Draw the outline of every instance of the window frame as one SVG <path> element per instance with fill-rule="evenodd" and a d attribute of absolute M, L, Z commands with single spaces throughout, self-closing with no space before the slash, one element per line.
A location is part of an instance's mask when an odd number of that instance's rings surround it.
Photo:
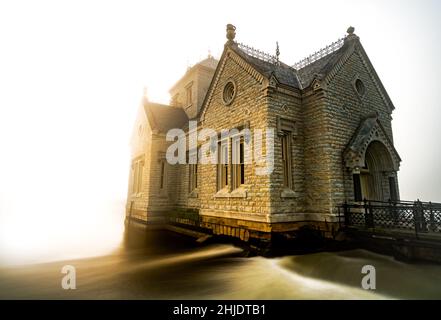
<path fill-rule="evenodd" d="M 160 177 L 159 182 L 160 190 L 164 190 L 166 186 L 166 161 L 163 159 L 161 159 L 160 162 Z"/>
<path fill-rule="evenodd" d="M 234 190 L 245 184 L 245 159 L 244 161 L 245 153 L 245 143 L 243 135 L 236 135 L 231 138 L 232 149 L 231 182 L 232 190 Z"/>
<path fill-rule="evenodd" d="M 230 163 L 229 158 L 229 139 L 223 139 L 219 141 L 218 142 L 218 153 L 217 176 L 217 189 L 218 191 L 228 187 L 229 185 L 228 177 L 229 163 Z M 221 160 L 223 159 L 224 161 Z"/>
<path fill-rule="evenodd" d="M 138 194 L 142 192 L 143 181 L 144 165 L 144 160 L 141 156 L 132 160 L 132 173 L 131 190 L 131 194 L 134 195 Z"/>
<path fill-rule="evenodd" d="M 195 150 L 197 151 L 187 151 L 187 162 L 189 166 L 189 173 L 188 177 L 189 187 L 188 191 L 191 193 L 197 190 L 198 186 L 198 166 L 197 159 L 198 149 Z M 196 163 L 191 163 L 194 161 L 190 161 L 190 157 L 193 157 L 196 156 Z"/>
<path fill-rule="evenodd" d="M 228 106 L 232 104 L 237 94 L 237 87 L 236 82 L 232 79 L 228 79 L 223 87 L 222 92 L 222 101 L 225 106 Z M 231 97 L 227 97 L 227 90 L 231 91 L 232 93 Z"/>
<path fill-rule="evenodd" d="M 292 154 L 292 133 L 289 131 L 282 130 L 282 133 L 280 137 L 281 147 L 282 170 L 283 184 L 283 188 L 293 189 L 293 177 Z"/>

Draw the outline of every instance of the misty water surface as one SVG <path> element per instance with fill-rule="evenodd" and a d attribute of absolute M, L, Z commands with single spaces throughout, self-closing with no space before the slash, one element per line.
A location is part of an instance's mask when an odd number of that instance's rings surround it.
<path fill-rule="evenodd" d="M 441 266 L 424 264 L 408 264 L 397 261 L 390 257 L 376 254 L 363 250 L 354 250 L 341 252 L 321 253 L 273 258 L 255 257 L 246 257 L 242 249 L 229 244 L 197 244 L 193 239 L 163 230 L 146 231 L 139 228 L 133 228 L 123 242 L 113 253 L 98 257 L 13 267 L 5 266 L 0 269 L 0 299 L 28 299 L 32 298 L 67 299 L 385 299 L 408 298 L 441 298 Z M 68 264 L 75 266 L 77 275 L 77 290 L 62 290 L 61 285 L 61 268 Z M 368 264 L 375 266 L 377 275 L 377 288 L 374 292 L 361 289 L 362 267 Z"/>

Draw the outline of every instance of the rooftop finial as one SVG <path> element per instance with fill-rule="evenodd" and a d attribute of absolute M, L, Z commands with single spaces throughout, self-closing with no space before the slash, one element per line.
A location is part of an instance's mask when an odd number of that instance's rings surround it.
<path fill-rule="evenodd" d="M 278 64 L 279 62 L 279 57 L 280 53 L 278 41 L 276 41 L 276 60 Z"/>
<path fill-rule="evenodd" d="M 231 24 L 227 24 L 226 29 L 226 36 L 229 41 L 234 41 L 236 33 L 235 32 L 236 28 L 235 26 Z"/>
<path fill-rule="evenodd" d="M 360 38 L 354 33 L 355 29 L 353 26 L 350 26 L 347 30 L 347 36 L 345 38 L 345 42 L 354 40 L 358 40 Z"/>

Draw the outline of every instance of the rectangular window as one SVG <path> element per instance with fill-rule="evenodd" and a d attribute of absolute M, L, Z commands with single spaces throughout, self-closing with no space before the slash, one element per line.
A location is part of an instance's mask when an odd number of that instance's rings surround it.
<path fill-rule="evenodd" d="M 198 186 L 198 165 L 196 164 L 194 164 L 194 181 L 193 183 L 195 190 Z"/>
<path fill-rule="evenodd" d="M 244 140 L 243 136 L 237 136 L 232 139 L 232 160 L 233 158 L 232 165 L 232 189 L 235 189 L 245 183 L 245 178 L 244 155 Z"/>
<path fill-rule="evenodd" d="M 132 184 L 131 189 L 132 193 L 136 193 L 137 191 L 137 181 L 138 177 L 137 172 L 137 164 L 138 163 L 134 162 L 132 164 Z"/>
<path fill-rule="evenodd" d="M 197 172 L 198 168 L 197 159 L 197 151 L 187 152 L 187 163 L 189 163 L 189 192 L 190 192 L 194 191 L 197 187 Z"/>
<path fill-rule="evenodd" d="M 228 157 L 229 159 L 228 152 L 228 140 L 223 140 L 218 143 L 218 154 L 217 175 L 217 189 L 220 190 L 228 186 L 228 162 L 229 164 Z"/>
<path fill-rule="evenodd" d="M 187 104 L 188 105 L 192 104 L 192 85 L 190 85 L 186 88 Z"/>
<path fill-rule="evenodd" d="M 292 189 L 292 169 L 291 146 L 291 134 L 288 132 L 283 132 L 284 135 L 281 138 L 282 160 L 283 182 L 283 187 L 288 188 Z"/>
<path fill-rule="evenodd" d="M 189 164 L 189 192 L 190 192 L 194 191 L 197 187 L 197 164 Z"/>
<path fill-rule="evenodd" d="M 143 173 L 144 161 L 141 159 L 137 160 L 132 161 L 132 193 L 138 193 L 142 191 L 142 184 L 143 176 L 142 178 Z"/>
<path fill-rule="evenodd" d="M 194 191 L 198 186 L 198 165 L 196 164 L 190 164 L 190 192 Z"/>
<path fill-rule="evenodd" d="M 166 167 L 165 160 L 162 160 L 160 166 L 160 189 L 164 189 L 165 185 L 166 171 L 165 173 Z"/>
<path fill-rule="evenodd" d="M 138 172 L 137 187 L 137 191 L 138 193 L 142 191 L 142 184 L 143 176 L 142 178 L 143 172 L 143 164 L 140 160 L 138 163 Z"/>

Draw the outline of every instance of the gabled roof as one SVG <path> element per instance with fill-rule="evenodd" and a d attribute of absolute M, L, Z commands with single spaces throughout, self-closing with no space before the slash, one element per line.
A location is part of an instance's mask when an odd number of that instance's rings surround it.
<path fill-rule="evenodd" d="M 379 124 L 377 116 L 370 116 L 361 121 L 361 122 L 348 145 L 347 148 L 353 151 L 361 154 L 366 143 L 370 138 L 370 134 L 375 125 Z"/>
<path fill-rule="evenodd" d="M 225 45 L 225 47 L 216 69 L 211 83 L 205 96 L 204 101 L 197 117 L 203 117 L 205 110 L 205 106 L 210 102 L 211 93 L 224 64 L 223 62 L 226 58 L 226 54 L 230 49 L 235 53 L 263 77 L 269 80 L 274 76 L 279 83 L 299 90 L 302 90 L 310 85 L 316 73 L 322 71 L 322 66 L 326 66 L 326 70 L 330 70 L 337 63 L 339 59 L 336 55 L 330 54 L 301 69 L 301 73 L 292 67 L 282 62 L 274 63 L 274 61 L 268 61 L 249 54 L 246 50 L 243 50 L 239 44 L 233 41 L 228 41 Z M 332 66 L 328 64 L 332 62 Z M 300 78 L 304 76 L 304 80 Z"/>
<path fill-rule="evenodd" d="M 270 78 L 273 74 L 280 83 L 296 88 L 300 88 L 295 69 L 294 69 L 286 64 L 281 62 L 279 64 L 275 64 L 252 56 L 248 54 L 237 45 L 237 43 L 233 43 L 231 46 L 231 49 L 246 61 L 265 77 Z"/>
<path fill-rule="evenodd" d="M 302 91 L 313 84 L 314 79 L 324 80 L 329 82 L 355 50 L 357 50 L 363 62 L 369 70 L 368 72 L 372 77 L 381 97 L 392 113 L 394 108 L 393 104 L 359 40 L 359 37 L 353 34 L 353 28 L 348 28 L 348 35 L 344 38 L 339 39 L 330 45 L 318 51 L 307 58 L 292 66 L 290 66 L 278 60 L 278 57 L 269 55 L 242 44 L 237 43 L 232 40 L 228 40 L 217 67 L 212 81 L 206 95 L 200 111 L 197 117 L 203 117 L 205 110 L 205 106 L 210 102 L 213 88 L 222 69 L 227 55 L 228 49 L 232 51 L 244 61 L 251 69 L 261 77 L 270 80 L 273 76 L 278 83 Z"/>
<path fill-rule="evenodd" d="M 312 82 L 316 75 L 325 76 L 335 65 L 340 59 L 344 53 L 346 49 L 344 46 L 339 49 L 298 70 L 296 70 L 303 88 L 308 87 Z"/>
<path fill-rule="evenodd" d="M 306 88 L 311 85 L 312 82 L 316 75 L 324 76 L 330 72 L 343 55 L 346 50 L 347 44 L 338 49 L 297 70 L 281 61 L 277 64 L 257 58 L 249 54 L 244 49 L 243 51 L 237 43 L 233 43 L 229 47 L 252 66 L 260 73 L 267 78 L 275 76 L 279 83 L 287 85 L 294 88 L 301 89 Z"/>
<path fill-rule="evenodd" d="M 157 130 L 162 133 L 165 133 L 169 130 L 175 128 L 183 128 L 188 121 L 188 118 L 185 112 L 182 108 L 176 107 L 145 101 L 144 104 L 144 109 L 146 113 L 150 126 L 153 130 Z"/>

